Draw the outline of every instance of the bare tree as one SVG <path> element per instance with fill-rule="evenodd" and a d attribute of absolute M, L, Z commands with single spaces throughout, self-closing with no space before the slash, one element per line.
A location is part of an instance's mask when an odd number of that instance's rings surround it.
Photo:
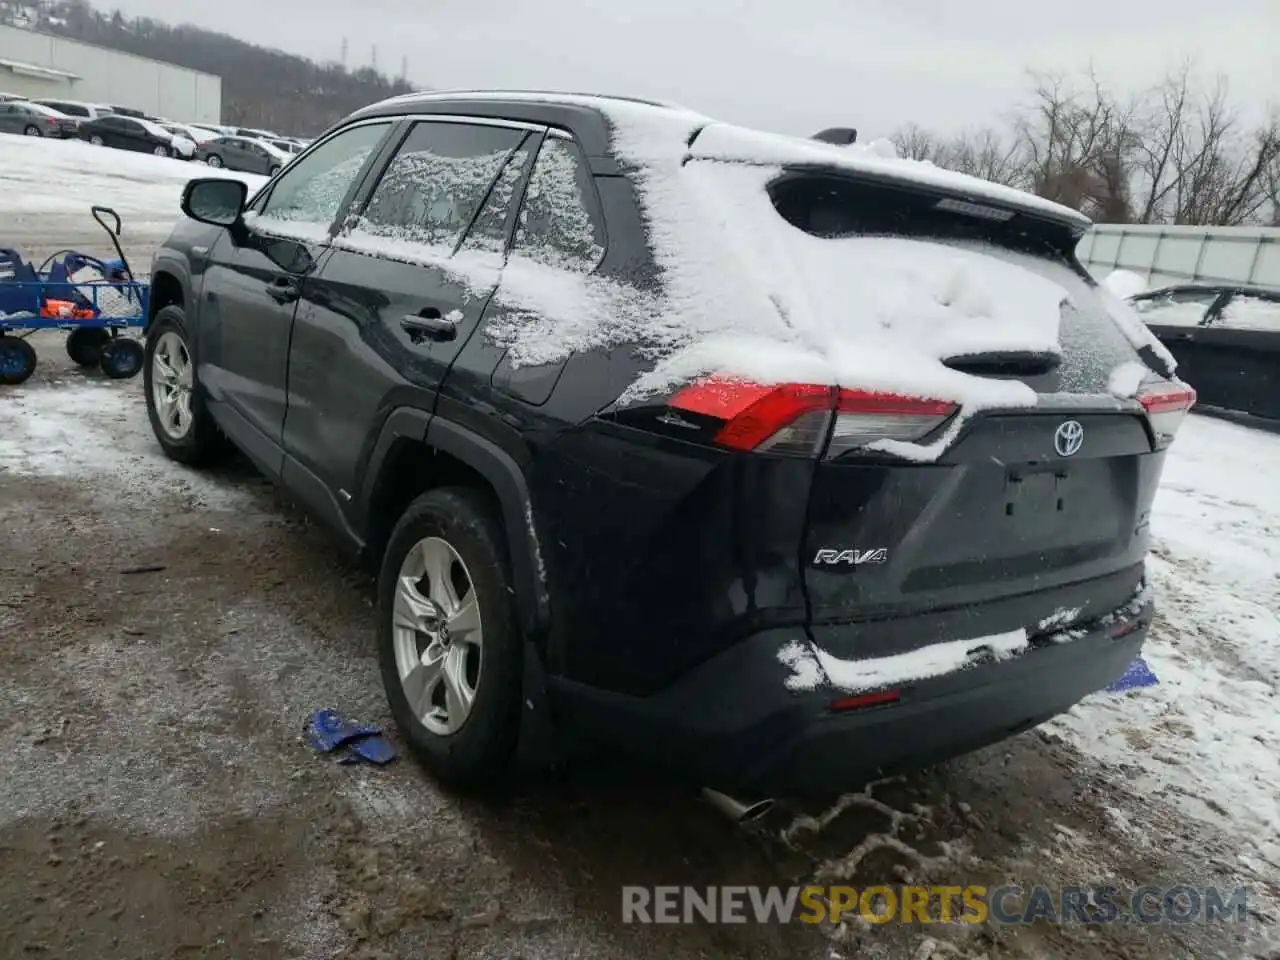
<path fill-rule="evenodd" d="M 902 154 L 1028 190 L 1081 211 L 1101 222 L 1120 222 L 1234 225 L 1255 222 L 1280 222 L 1280 118 L 1253 130 L 1247 128 L 1230 102 L 1225 80 L 1203 85 L 1189 61 L 1172 70 L 1152 89 L 1118 97 L 1090 70 L 1076 83 L 1061 75 L 1031 75 L 1030 99 L 1013 115 L 1011 140 L 990 127 L 947 140 L 913 125 L 895 139 Z"/>

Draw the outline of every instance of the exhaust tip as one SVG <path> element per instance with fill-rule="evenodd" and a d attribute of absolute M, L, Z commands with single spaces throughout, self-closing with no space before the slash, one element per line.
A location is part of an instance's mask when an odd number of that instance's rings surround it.
<path fill-rule="evenodd" d="M 752 801 L 744 801 L 715 790 L 703 787 L 701 793 L 705 800 L 735 823 L 745 825 L 759 820 L 772 810 L 775 801 L 769 797 Z"/>

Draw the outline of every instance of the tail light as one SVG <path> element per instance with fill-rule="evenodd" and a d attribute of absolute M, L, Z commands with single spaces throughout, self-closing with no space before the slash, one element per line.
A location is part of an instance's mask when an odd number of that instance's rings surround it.
<path fill-rule="evenodd" d="M 831 438 L 826 455 L 828 459 L 880 440 L 917 441 L 932 432 L 956 412 L 957 406 L 949 402 L 810 384 L 787 384 L 768 386 L 746 381 L 717 378 L 685 387 L 668 402 L 671 408 L 723 420 L 713 442 L 734 449 L 794 455 L 815 455 L 821 448 L 830 429 Z"/>
<path fill-rule="evenodd" d="M 1173 439 L 1181 422 L 1196 400 L 1196 393 L 1191 387 L 1179 382 L 1164 382 L 1144 386 L 1136 397 L 1144 408 L 1159 447 L 1167 446 Z"/>

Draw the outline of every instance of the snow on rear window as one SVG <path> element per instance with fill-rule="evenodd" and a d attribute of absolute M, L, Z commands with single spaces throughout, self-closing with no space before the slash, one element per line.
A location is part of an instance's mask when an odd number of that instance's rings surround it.
<path fill-rule="evenodd" d="M 1230 300 L 1224 309 L 1221 317 L 1214 325 L 1227 328 L 1249 330 L 1280 331 L 1280 298 L 1273 300 L 1255 296 L 1237 295 Z"/>

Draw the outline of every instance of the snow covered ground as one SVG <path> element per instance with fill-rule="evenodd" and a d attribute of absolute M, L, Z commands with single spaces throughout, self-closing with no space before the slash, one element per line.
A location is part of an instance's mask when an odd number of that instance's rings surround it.
<path fill-rule="evenodd" d="M 211 176 L 236 178 L 248 183 L 252 192 L 267 179 L 258 175 L 215 170 L 203 164 L 102 147 L 77 140 L 66 141 L 0 134 L 0 246 L 17 247 L 27 259 L 40 260 L 56 250 L 69 247 L 111 256 L 109 240 L 90 217 L 90 206 L 103 204 L 116 210 L 123 220 L 122 241 L 127 257 L 138 272 L 147 270 L 151 255 L 180 216 L 179 203 L 184 185 L 193 178 Z"/>
<path fill-rule="evenodd" d="M 1153 520 L 1154 545 L 1148 568 L 1161 612 L 1144 654 L 1160 684 L 1121 696 L 1096 695 L 1053 725 L 1087 751 L 1127 772 L 1120 779 L 1139 796 L 1162 796 L 1189 815 L 1231 829 L 1243 843 L 1242 864 L 1264 875 L 1280 874 L 1280 499 L 1276 478 L 1280 473 L 1280 437 L 1193 414 L 1184 422 L 1167 458 Z"/>
<path fill-rule="evenodd" d="M 102 147 L 78 140 L 65 141 L 0 134 L 0 224 L 7 213 L 86 213 L 93 203 L 111 206 L 124 217 L 171 223 L 179 216 L 178 205 L 183 188 L 190 179 L 209 175 L 241 179 L 253 188 L 267 181 L 263 176 L 212 169 L 203 164 Z"/>

